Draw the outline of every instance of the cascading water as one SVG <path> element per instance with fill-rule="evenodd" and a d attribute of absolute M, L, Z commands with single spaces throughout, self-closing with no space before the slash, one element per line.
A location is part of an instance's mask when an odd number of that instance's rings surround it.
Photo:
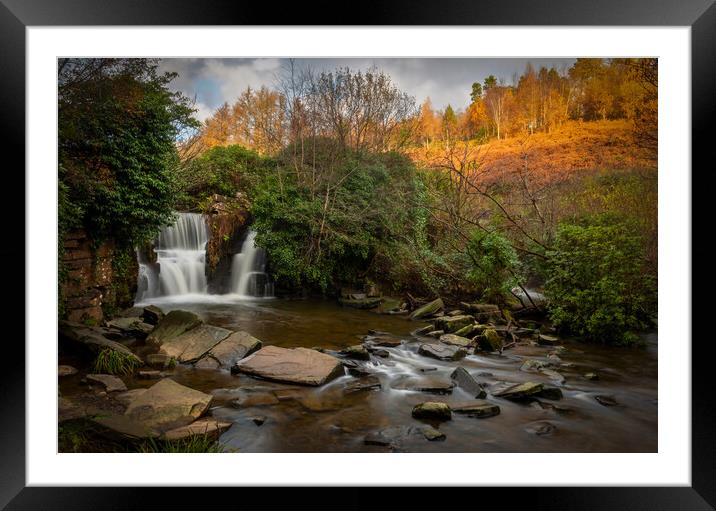
<path fill-rule="evenodd" d="M 273 297 L 273 283 L 265 271 L 266 263 L 266 255 L 265 250 L 255 245 L 256 232 L 250 229 L 239 253 L 234 255 L 232 263 L 231 273 L 232 277 L 232 292 L 238 295 L 246 297 Z"/>
<path fill-rule="evenodd" d="M 157 255 L 157 264 L 150 264 L 139 259 L 140 270 L 139 271 L 138 300 L 163 296 L 171 296 L 189 294 L 204 294 L 208 291 L 205 270 L 205 251 L 209 233 L 206 223 L 202 215 L 194 213 L 179 213 L 177 221 L 172 225 L 162 229 L 155 243 L 155 251 Z"/>

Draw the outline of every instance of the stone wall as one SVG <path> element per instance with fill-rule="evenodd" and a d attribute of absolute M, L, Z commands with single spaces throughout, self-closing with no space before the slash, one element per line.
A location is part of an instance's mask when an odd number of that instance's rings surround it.
<path fill-rule="evenodd" d="M 105 242 L 94 248 L 92 241 L 84 231 L 74 231 L 65 236 L 62 262 L 66 272 L 60 283 L 60 299 L 64 304 L 64 317 L 72 322 L 100 323 L 105 317 L 120 309 L 131 306 L 136 292 L 138 266 L 133 249 L 117 249 L 113 241 Z"/>
<path fill-rule="evenodd" d="M 211 280 L 217 270 L 224 266 L 228 259 L 230 264 L 231 255 L 236 252 L 237 243 L 248 225 L 250 218 L 248 199 L 239 192 L 234 198 L 220 195 L 213 195 L 210 203 L 204 212 L 206 216 L 210 234 L 206 249 L 207 276 Z"/>

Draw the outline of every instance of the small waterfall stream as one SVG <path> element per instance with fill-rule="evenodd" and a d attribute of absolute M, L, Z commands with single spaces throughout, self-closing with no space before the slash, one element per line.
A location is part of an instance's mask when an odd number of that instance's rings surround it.
<path fill-rule="evenodd" d="M 163 228 L 154 243 L 154 250 L 157 256 L 156 263 L 147 262 L 138 250 L 137 254 L 139 266 L 137 303 L 147 299 L 165 297 L 176 297 L 184 295 L 207 295 L 206 258 L 206 247 L 210 233 L 204 217 L 196 213 L 178 213 L 177 221 L 173 225 Z M 273 296 L 273 283 L 265 272 L 266 254 L 264 250 L 255 246 L 256 233 L 250 229 L 239 253 L 233 256 L 231 271 L 231 293 L 244 298 Z"/>
<path fill-rule="evenodd" d="M 273 285 L 265 271 L 266 261 L 266 254 L 263 249 L 255 245 L 256 232 L 250 229 L 239 253 L 235 254 L 233 258 L 231 271 L 232 277 L 232 292 L 244 297 L 273 297 Z"/>

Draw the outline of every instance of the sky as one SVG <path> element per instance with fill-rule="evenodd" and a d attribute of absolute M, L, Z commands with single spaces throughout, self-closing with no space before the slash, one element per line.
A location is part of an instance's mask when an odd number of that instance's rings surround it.
<path fill-rule="evenodd" d="M 318 71 L 347 67 L 353 70 L 365 70 L 374 66 L 389 74 L 397 87 L 415 97 L 417 103 L 421 103 L 429 96 L 435 109 L 443 109 L 449 104 L 457 110 L 468 107 L 472 83 L 483 80 L 491 74 L 509 84 L 523 72 L 528 61 L 537 69 L 542 66 L 565 70 L 571 66 L 576 59 L 562 58 L 502 58 L 496 59 L 478 58 L 309 58 L 293 60 L 296 68 L 310 67 Z M 274 89 L 278 78 L 288 63 L 288 59 L 274 58 L 194 59 L 163 59 L 159 67 L 164 71 L 178 72 L 178 76 L 171 84 L 172 89 L 183 91 L 188 97 L 196 99 L 197 117 L 203 121 L 225 102 L 232 104 L 248 85 L 255 89 L 263 85 Z"/>

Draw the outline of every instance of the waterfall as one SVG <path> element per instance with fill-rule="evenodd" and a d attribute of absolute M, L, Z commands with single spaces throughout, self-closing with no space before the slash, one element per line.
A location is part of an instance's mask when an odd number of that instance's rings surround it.
<path fill-rule="evenodd" d="M 242 245 L 241 252 L 234 255 L 232 262 L 231 272 L 232 280 L 232 292 L 241 296 L 248 297 L 273 297 L 273 283 L 265 272 L 266 260 L 266 254 L 263 249 L 255 245 L 256 231 L 250 230 L 247 235 L 245 240 Z"/>
<path fill-rule="evenodd" d="M 206 223 L 202 215 L 194 213 L 179 213 L 177 220 L 173 225 L 163 228 L 154 243 L 157 260 L 156 264 L 147 263 L 139 256 L 139 276 L 137 300 L 162 296 L 171 296 L 189 294 L 204 294 L 208 291 L 205 270 L 205 251 L 209 233 Z"/>

